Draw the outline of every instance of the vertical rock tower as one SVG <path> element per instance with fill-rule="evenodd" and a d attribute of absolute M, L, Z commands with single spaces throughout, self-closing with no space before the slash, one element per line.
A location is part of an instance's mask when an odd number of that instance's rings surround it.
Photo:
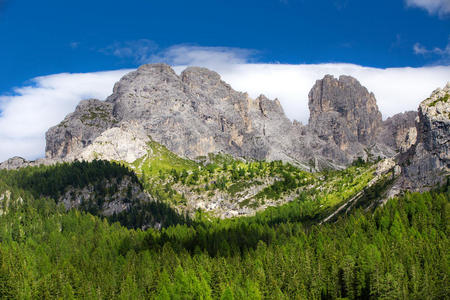
<path fill-rule="evenodd" d="M 382 116 L 377 106 L 375 96 L 359 83 L 355 78 L 348 76 L 341 76 L 337 79 L 330 75 L 326 75 L 322 80 L 317 80 L 309 94 L 309 106 L 310 112 L 309 125 L 309 130 L 316 135 L 321 140 L 327 143 L 326 152 L 336 148 L 346 153 L 351 156 L 358 155 L 364 156 L 364 149 L 376 143 L 376 136 L 382 125 Z"/>

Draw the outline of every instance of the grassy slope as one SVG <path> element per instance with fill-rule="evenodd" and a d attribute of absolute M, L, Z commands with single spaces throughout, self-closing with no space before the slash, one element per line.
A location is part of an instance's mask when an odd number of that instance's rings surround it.
<path fill-rule="evenodd" d="M 292 165 L 279 162 L 249 162 L 237 160 L 228 155 L 209 155 L 208 159 L 203 158 L 203 162 L 197 162 L 180 157 L 156 142 L 152 141 L 149 145 L 148 154 L 128 166 L 138 174 L 145 188 L 159 199 L 184 210 L 188 208 L 190 202 L 212 199 L 216 195 L 222 198 L 227 198 L 230 203 L 238 203 L 239 208 L 249 208 L 256 210 L 293 201 L 300 201 L 306 196 L 312 199 L 324 210 L 328 210 L 340 205 L 365 188 L 370 180 L 374 177 L 375 166 L 370 164 L 362 164 L 339 171 L 328 171 L 320 173 L 312 173 L 306 172 Z M 251 190 L 259 191 L 252 197 Z"/>

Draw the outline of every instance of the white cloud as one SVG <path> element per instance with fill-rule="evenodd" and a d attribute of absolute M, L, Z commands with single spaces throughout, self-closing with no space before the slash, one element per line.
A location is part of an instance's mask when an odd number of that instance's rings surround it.
<path fill-rule="evenodd" d="M 437 64 L 449 65 L 450 63 L 450 41 L 446 46 L 445 48 L 441 48 L 437 47 L 430 49 L 427 48 L 420 44 L 421 43 L 416 43 L 413 47 L 414 52 L 415 54 L 420 55 L 431 57 L 437 57 L 436 65 Z"/>
<path fill-rule="evenodd" d="M 418 7 L 427 10 L 429 14 L 437 14 L 441 16 L 442 16 L 446 15 L 450 13 L 450 1 L 448 0 L 406 0 L 406 4 L 409 6 L 414 7 Z"/>
<path fill-rule="evenodd" d="M 255 97 L 262 93 L 272 99 L 277 97 L 282 104 L 286 114 L 289 118 L 298 120 L 306 124 L 309 118 L 308 101 L 308 94 L 315 81 L 327 74 L 338 76 L 343 74 L 355 77 L 366 87 L 375 94 L 379 108 L 384 118 L 408 110 L 416 110 L 420 102 L 429 96 L 436 87 L 443 87 L 450 78 L 450 66 L 441 66 L 417 68 L 397 68 L 383 69 L 371 68 L 350 64 L 287 65 L 265 64 L 243 64 L 215 70 L 221 74 L 223 79 L 235 89 L 248 92 L 250 96 Z"/>
<path fill-rule="evenodd" d="M 257 51 L 247 49 L 228 47 L 207 47 L 185 44 L 176 45 L 165 49 L 160 49 L 156 43 L 147 39 L 142 39 L 130 41 L 114 43 L 98 51 L 104 54 L 111 55 L 121 58 L 130 58 L 139 64 L 164 62 L 170 65 L 192 65 L 222 67 L 232 64 L 240 64 L 250 62 Z"/>
<path fill-rule="evenodd" d="M 429 49 L 428 51 L 424 46 L 419 43 L 416 43 L 413 47 L 414 53 L 416 54 L 423 55 L 429 53 Z"/>
<path fill-rule="evenodd" d="M 44 134 L 48 128 L 59 123 L 65 115 L 73 111 L 80 100 L 88 98 L 94 98 L 103 99 L 111 93 L 114 83 L 129 70 L 119 70 L 93 73 L 71 74 L 66 73 L 34 78 L 32 85 L 14 89 L 15 94 L 10 96 L 0 96 L 0 161 L 16 155 L 32 159 L 43 156 L 45 145 Z"/>
<path fill-rule="evenodd" d="M 176 66 L 192 65 L 195 66 L 204 66 L 210 68 L 226 68 L 227 66 L 248 63 L 257 52 L 253 50 L 228 47 L 205 47 L 185 45 L 176 45 L 150 57 L 149 62 L 164 62 L 171 65 Z"/>
<path fill-rule="evenodd" d="M 344 74 L 354 76 L 371 91 L 375 93 L 380 110 L 385 118 L 399 112 L 417 109 L 418 104 L 430 94 L 435 88 L 444 86 L 450 77 L 450 66 L 440 66 L 417 68 L 399 68 L 383 69 L 371 68 L 350 64 L 282 65 L 284 64 L 251 64 L 247 62 L 255 52 L 241 49 L 182 46 L 176 46 L 159 53 L 159 59 L 176 65 L 175 70 L 179 73 L 188 65 L 197 65 L 210 68 L 218 72 L 236 90 L 248 92 L 250 96 L 255 97 L 262 93 L 271 98 L 279 98 L 288 117 L 307 123 L 309 112 L 307 104 L 309 91 L 316 80 L 321 78 L 326 74 L 337 76 Z M 18 88 L 13 96 L 0 96 L 0 137 L 0 162 L 16 154 L 31 159 L 43 156 L 45 145 L 44 134 L 47 129 L 61 121 L 65 115 L 73 111 L 79 101 L 90 97 L 104 99 L 111 93 L 113 85 L 121 76 L 131 70 L 119 70 L 115 71 L 79 74 L 60 74 L 34 78 L 35 85 Z M 150 60 L 157 60 L 156 55 Z"/>

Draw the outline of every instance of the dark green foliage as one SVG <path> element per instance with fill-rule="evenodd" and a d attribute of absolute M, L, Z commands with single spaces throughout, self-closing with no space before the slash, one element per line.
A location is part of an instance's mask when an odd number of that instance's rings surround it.
<path fill-rule="evenodd" d="M 356 159 L 352 162 L 352 166 L 361 167 L 359 166 L 363 166 L 367 163 L 363 160 L 363 158 L 358 156 L 357 159 Z"/>
<path fill-rule="evenodd" d="M 117 184 L 113 184 L 109 187 L 104 186 L 106 181 L 113 179 L 119 183 L 126 177 L 134 184 L 143 189 L 142 185 L 133 171 L 117 163 L 101 160 L 95 160 L 91 162 L 78 161 L 47 166 L 32 167 L 24 168 L 14 171 L 0 170 L 0 183 L 7 185 L 9 189 L 14 188 L 30 192 L 35 198 L 48 197 L 57 202 L 59 197 L 65 193 L 68 188 L 81 189 L 89 185 L 94 186 L 94 199 L 83 199 L 79 209 L 95 215 L 99 215 L 106 196 L 115 194 L 118 190 Z M 117 221 L 129 228 L 144 228 L 155 225 L 162 226 L 169 226 L 189 222 L 188 218 L 177 213 L 167 204 L 160 201 L 141 203 L 132 197 L 132 185 L 127 186 L 124 203 L 132 203 L 131 208 L 108 218 L 112 221 Z"/>
<path fill-rule="evenodd" d="M 174 210 L 169 204 L 158 201 L 154 202 L 137 203 L 130 208 L 130 209 L 114 215 L 108 218 L 109 221 L 114 222 L 119 222 L 128 228 L 147 228 L 151 226 L 161 227 L 173 226 L 179 224 L 191 224 L 189 217 L 180 215 L 176 212 Z"/>
<path fill-rule="evenodd" d="M 21 197 L 24 201 L 11 200 L 8 207 L 9 213 L 0 216 L 0 295 L 4 298 L 27 298 L 174 299 L 333 299 L 338 298 L 361 299 L 445 299 L 448 295 L 449 263 L 448 259 L 449 239 L 449 193 L 448 186 L 438 193 L 408 194 L 401 198 L 392 200 L 372 213 L 356 210 L 350 215 L 331 224 L 305 226 L 304 220 L 318 212 L 305 193 L 302 201 L 297 201 L 288 206 L 269 209 L 254 217 L 210 221 L 200 213 L 195 224 L 171 226 L 160 231 L 151 229 L 146 231 L 127 229 L 117 223 L 111 224 L 87 213 L 74 210 L 68 212 L 49 198 L 35 198 L 31 192 L 18 189 L 12 190 L 11 199 Z M 0 194 L 8 186 L 0 182 Z"/>
<path fill-rule="evenodd" d="M 104 200 L 101 196 L 114 192 L 114 187 L 108 188 L 101 184 L 105 178 L 119 180 L 127 176 L 137 183 L 137 179 L 130 170 L 119 165 L 105 162 L 81 163 L 72 165 L 64 164 L 50 167 L 28 168 L 18 171 L 0 171 L 0 210 L 0 298 L 37 299 L 247 299 L 446 299 L 449 293 L 449 221 L 450 209 L 448 184 L 435 192 L 407 194 L 373 210 L 366 210 L 379 197 L 390 182 L 390 177 L 367 189 L 350 213 L 341 215 L 331 223 L 317 224 L 332 207 L 324 209 L 316 190 L 299 189 L 297 199 L 282 206 L 269 208 L 255 216 L 220 220 L 199 211 L 194 221 L 177 214 L 165 201 L 134 203 L 130 210 L 104 220 L 95 215 Z M 246 176 L 270 173 L 278 179 L 264 191 L 265 197 L 276 197 L 287 191 L 309 185 L 311 178 L 289 165 L 278 162 L 250 164 L 245 170 L 229 159 L 223 165 L 207 166 L 197 174 L 193 171 L 173 170 L 156 175 L 161 180 L 191 181 L 214 188 L 231 189 L 231 193 L 239 192 Z M 85 201 L 81 209 L 68 211 L 54 200 L 70 186 L 82 187 L 93 184 L 98 197 Z M 337 187 L 345 200 L 355 193 L 347 191 L 357 184 L 350 180 L 356 172 L 356 166 L 342 172 L 330 171 L 320 174 L 321 179 Z M 174 193 L 168 182 L 156 190 L 143 180 L 149 191 L 155 191 L 155 197 L 162 200 Z M 204 173 L 213 174 L 219 170 L 230 172 L 230 177 L 220 173 L 215 182 L 203 182 Z M 180 194 L 180 202 L 186 201 L 185 194 Z M 5 200 L 6 191 L 12 194 Z"/>
<path fill-rule="evenodd" d="M 16 171 L 10 171 L 0 170 L 0 179 L 12 186 L 16 186 L 23 189 L 31 191 L 35 197 L 45 196 L 53 198 L 58 198 L 65 190 L 65 188 L 71 186 L 77 188 L 82 188 L 90 184 L 96 185 L 96 190 L 99 196 L 104 196 L 107 192 L 103 187 L 102 183 L 103 179 L 122 178 L 127 175 L 133 182 L 140 185 L 138 178 L 131 170 L 116 163 L 103 160 L 95 160 L 91 162 L 77 161 L 70 163 L 63 163 L 50 166 L 44 166 L 23 168 Z"/>

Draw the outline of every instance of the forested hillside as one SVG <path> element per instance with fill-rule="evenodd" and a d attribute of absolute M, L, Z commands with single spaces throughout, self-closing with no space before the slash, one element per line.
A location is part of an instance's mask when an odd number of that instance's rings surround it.
<path fill-rule="evenodd" d="M 39 183 L 48 180 L 58 187 L 58 180 L 64 181 L 66 168 L 83 168 L 92 183 L 104 176 L 128 176 L 135 178 L 129 170 L 114 164 L 98 162 L 94 164 L 62 165 L 39 169 L 27 168 L 15 173 L 1 171 L 0 190 L 2 209 L 0 220 L 0 295 L 4 298 L 34 298 L 167 299 L 327 299 L 341 298 L 420 299 L 426 298 L 441 299 L 448 297 L 449 257 L 449 217 L 450 210 L 448 185 L 437 192 L 408 194 L 373 210 L 358 208 L 333 223 L 318 224 L 324 211 L 313 194 L 303 193 L 295 200 L 279 207 L 272 207 L 251 217 L 234 218 L 221 220 L 199 211 L 191 222 L 180 215 L 175 224 L 161 229 L 130 229 L 85 211 L 74 209 L 67 211 L 62 203 L 55 201 L 57 193 Z M 83 185 L 84 179 L 73 179 L 74 170 L 68 173 L 72 185 Z M 37 173 L 42 181 L 34 179 Z M 331 172 L 328 178 L 335 178 Z"/>
<path fill-rule="evenodd" d="M 117 163 L 100 160 L 95 160 L 91 162 L 78 161 L 47 166 L 29 167 L 12 171 L 0 170 L 0 197 L 5 191 L 12 192 L 15 196 L 7 196 L 12 199 L 28 197 L 34 199 L 42 197 L 50 198 L 53 202 L 67 208 L 75 208 L 96 215 L 104 216 L 113 221 L 120 220 L 124 225 L 135 228 L 140 228 L 157 224 L 164 226 L 174 225 L 188 221 L 184 216 L 179 214 L 167 202 L 139 197 L 144 193 L 142 182 L 133 171 Z M 112 203 L 124 207 L 118 212 L 104 215 L 102 208 Z M 120 195 L 119 201 L 113 196 Z M 4 200 L 2 205 L 7 205 Z M 83 189 L 87 190 L 82 194 Z"/>

